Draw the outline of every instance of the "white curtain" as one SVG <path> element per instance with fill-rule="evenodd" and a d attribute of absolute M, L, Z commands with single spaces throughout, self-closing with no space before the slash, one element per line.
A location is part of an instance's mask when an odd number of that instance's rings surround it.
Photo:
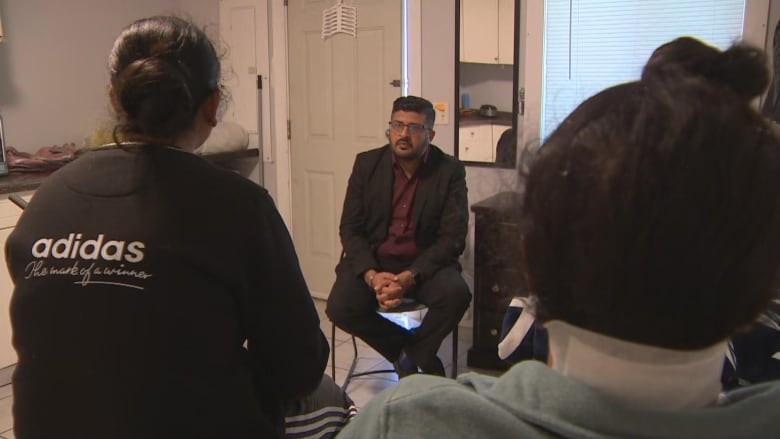
<path fill-rule="evenodd" d="M 654 49 L 661 44 L 683 35 L 693 36 L 722 49 L 741 38 L 746 0 L 656 0 L 650 1 L 628 0 L 545 0 L 544 70 L 542 136 L 546 137 L 581 101 L 608 86 L 638 78 L 642 67 Z"/>

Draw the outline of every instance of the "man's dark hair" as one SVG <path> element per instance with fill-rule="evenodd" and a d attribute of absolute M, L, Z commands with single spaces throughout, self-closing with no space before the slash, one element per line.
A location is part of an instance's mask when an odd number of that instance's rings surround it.
<path fill-rule="evenodd" d="M 397 111 L 405 111 L 416 112 L 422 114 L 426 117 L 426 125 L 429 129 L 433 127 L 435 120 L 435 112 L 431 102 L 423 98 L 415 96 L 403 96 L 396 99 L 393 104 L 391 115 Z"/>
<path fill-rule="evenodd" d="M 538 297 L 538 314 L 541 320 L 559 319 L 583 328 L 629 341 L 675 349 L 698 349 L 728 338 L 737 327 L 753 321 L 774 296 L 771 288 L 780 260 L 780 142 L 765 120 L 749 104 L 766 87 L 769 78 L 762 51 L 738 45 L 722 52 L 686 37 L 666 44 L 656 51 L 643 71 L 642 80 L 609 88 L 582 103 L 546 140 L 528 176 L 523 210 L 524 260 L 531 289 Z"/>

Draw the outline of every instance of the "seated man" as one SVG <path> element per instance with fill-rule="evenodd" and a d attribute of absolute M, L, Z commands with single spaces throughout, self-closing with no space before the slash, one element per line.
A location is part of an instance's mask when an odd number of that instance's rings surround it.
<path fill-rule="evenodd" d="M 458 258 L 464 249 L 468 221 L 467 192 L 464 166 L 430 142 L 436 133 L 433 129 L 435 113 L 431 102 L 418 97 L 409 96 L 396 99 L 393 105 L 388 133 L 390 144 L 358 154 L 348 184 L 340 226 L 343 255 L 336 269 L 337 277 L 329 297 L 326 314 L 338 327 L 361 338 L 395 365 L 400 376 L 418 372 L 444 376 L 444 368 L 436 354 L 442 341 L 461 319 L 470 302 L 471 294 L 460 273 Z M 377 315 L 377 306 L 387 310 L 398 306 L 405 297 L 415 299 L 428 307 L 428 312 L 417 330 L 408 331 Z"/>
<path fill-rule="evenodd" d="M 722 52 L 691 38 L 681 38 L 656 49 L 639 80 L 612 87 L 584 101 L 546 140 L 528 176 L 522 213 L 524 261 L 520 261 L 536 299 L 536 317 L 547 326 L 550 350 L 548 364 L 523 360 L 497 379 L 472 373 L 460 375 L 457 381 L 425 376 L 408 377 L 371 400 L 342 432 L 338 438 L 435 437 L 458 438 L 601 438 L 754 438 L 775 436 L 780 429 L 780 382 L 763 383 L 721 395 L 720 377 L 728 340 L 735 330 L 753 323 L 773 297 L 773 280 L 780 262 L 780 140 L 750 103 L 769 84 L 763 52 L 739 45 Z"/>

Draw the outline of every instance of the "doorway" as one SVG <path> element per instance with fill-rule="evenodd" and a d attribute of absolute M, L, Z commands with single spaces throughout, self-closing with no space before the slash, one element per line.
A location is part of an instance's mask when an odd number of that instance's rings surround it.
<path fill-rule="evenodd" d="M 263 154 L 265 183 L 273 195 L 278 209 L 292 234 L 304 274 L 314 297 L 326 298 L 334 277 L 333 271 L 341 249 L 338 233 L 338 224 L 347 181 L 356 153 L 379 146 L 386 142 L 384 131 L 392 102 L 400 94 L 402 89 L 389 83 L 400 78 L 404 92 L 421 95 L 421 0 L 346 0 L 347 4 L 357 6 L 359 14 L 357 38 L 339 33 L 326 40 L 321 39 L 322 11 L 335 4 L 338 0 L 290 0 L 283 7 L 281 2 L 262 0 L 221 0 L 221 23 L 223 38 L 229 29 L 224 6 L 254 4 L 255 24 L 259 30 L 254 41 L 259 60 L 267 61 L 267 67 L 258 64 L 258 73 L 263 79 L 263 94 L 258 95 L 248 89 L 241 98 L 251 103 L 261 99 L 266 110 L 262 115 L 262 135 L 266 148 Z M 236 74 L 249 74 L 250 63 L 244 68 L 235 68 Z M 406 76 L 402 76 L 401 60 L 405 62 Z"/>
<path fill-rule="evenodd" d="M 393 100 L 401 95 L 401 0 L 354 1 L 353 5 L 358 8 L 357 36 L 340 33 L 322 39 L 322 11 L 336 4 L 334 0 L 291 0 L 288 4 L 288 45 L 290 104 L 290 156 L 292 211 L 292 229 L 301 267 L 313 296 L 326 299 L 335 278 L 334 270 L 341 252 L 338 227 L 348 179 L 357 153 L 386 144 L 385 130 Z"/>

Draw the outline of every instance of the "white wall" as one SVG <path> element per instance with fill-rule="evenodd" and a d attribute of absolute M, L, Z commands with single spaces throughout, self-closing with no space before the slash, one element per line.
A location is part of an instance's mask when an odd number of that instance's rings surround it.
<path fill-rule="evenodd" d="M 447 101 L 451 109 L 458 109 L 459 99 L 456 99 L 454 77 L 456 59 L 455 54 L 455 3 L 451 0 L 425 0 L 422 5 L 422 96 L 431 101 Z M 514 190 L 518 183 L 516 170 L 466 166 L 469 206 L 502 191 Z M 452 117 L 449 124 L 444 126 L 436 126 L 436 137 L 434 143 L 450 154 L 454 153 L 454 125 Z M 462 259 L 465 278 L 473 289 L 473 246 L 474 234 L 473 223 L 474 215 L 470 212 L 470 228 L 467 247 Z"/>
<path fill-rule="evenodd" d="M 114 39 L 121 29 L 136 19 L 155 14 L 173 14 L 189 16 L 198 24 L 216 23 L 214 27 L 218 36 L 218 0 L 0 0 L 5 40 L 0 46 L 0 110 L 4 119 L 7 143 L 20 150 L 32 152 L 43 146 L 60 145 L 69 141 L 80 145 L 87 134 L 108 115 L 107 86 L 107 57 Z"/>
<path fill-rule="evenodd" d="M 432 102 L 447 102 L 449 110 L 458 109 L 458 102 L 454 100 L 454 72 L 455 67 L 454 52 L 455 48 L 454 35 L 455 14 L 454 3 L 450 0 L 421 0 L 422 42 L 421 54 L 422 64 L 422 96 Z M 435 125 L 436 137 L 432 142 L 450 154 L 454 154 L 454 123 L 451 116 L 448 125 Z"/>
<path fill-rule="evenodd" d="M 460 94 L 469 93 L 470 101 L 470 108 L 478 108 L 482 105 L 489 104 L 496 106 L 499 111 L 512 112 L 513 82 L 513 67 L 508 65 L 465 63 L 460 63 Z"/>
<path fill-rule="evenodd" d="M 183 16 L 191 19 L 195 23 L 201 26 L 214 41 L 219 41 L 219 0 L 178 0 L 180 10 Z"/>

